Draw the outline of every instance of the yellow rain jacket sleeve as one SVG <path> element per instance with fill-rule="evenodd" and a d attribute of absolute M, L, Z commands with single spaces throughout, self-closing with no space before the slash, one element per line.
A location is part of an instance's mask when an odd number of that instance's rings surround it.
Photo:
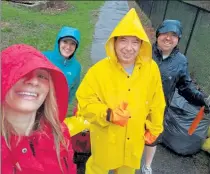
<path fill-rule="evenodd" d="M 92 68 L 90 68 L 83 80 L 78 90 L 77 97 L 77 98 L 79 102 L 78 108 L 79 107 L 78 111 L 78 115 L 85 118 L 88 122 L 98 124 L 103 127 L 108 126 L 109 124 L 108 120 L 107 122 L 106 119 L 108 106 L 100 100 L 100 95 L 96 93 L 98 93 L 99 92 L 95 84 L 96 82 L 94 78 L 94 73 L 92 72 Z M 80 109 L 81 107 L 82 109 L 82 110 Z"/>
<path fill-rule="evenodd" d="M 146 120 L 146 129 L 150 131 L 151 134 L 157 137 L 162 133 L 163 129 L 163 118 L 165 107 L 165 100 L 162 86 L 162 82 L 160 76 L 159 68 L 158 68 L 157 64 L 155 64 L 156 74 L 156 78 L 154 77 L 151 79 L 155 81 L 155 85 L 154 92 L 152 93 L 150 93 L 150 98 L 148 102 L 149 108 L 149 113 Z"/>
<path fill-rule="evenodd" d="M 89 69 L 78 89 L 76 95 L 78 102 L 78 112 L 79 116 L 83 117 L 91 123 L 90 129 L 91 145 L 91 152 L 94 163 L 103 168 L 108 170 L 118 168 L 122 166 L 126 166 L 137 169 L 140 168 L 140 163 L 145 143 L 144 136 L 146 128 L 155 136 L 158 136 L 163 130 L 163 115 L 165 104 L 160 73 L 157 65 L 153 59 L 152 61 L 152 49 L 151 44 L 147 36 L 136 12 L 135 9 L 131 9 L 122 19 L 113 31 L 107 41 L 105 46 L 107 57 L 98 62 Z M 127 73 L 119 62 L 115 52 L 115 41 L 117 36 L 135 36 L 142 41 L 139 52 L 137 56 L 133 71 L 131 75 Z M 130 117 L 126 126 L 124 127 L 119 126 L 106 121 L 107 109 L 109 108 L 113 109 L 120 105 L 123 101 L 128 103 L 127 109 L 130 113 Z"/>

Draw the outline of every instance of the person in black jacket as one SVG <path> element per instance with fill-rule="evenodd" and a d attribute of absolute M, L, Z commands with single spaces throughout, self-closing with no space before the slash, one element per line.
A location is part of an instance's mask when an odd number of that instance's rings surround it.
<path fill-rule="evenodd" d="M 165 20 L 159 27 L 156 32 L 156 42 L 153 46 L 153 59 L 155 60 L 159 67 L 161 74 L 164 92 L 165 97 L 167 106 L 169 106 L 176 88 L 178 89 L 178 93 L 182 96 L 189 102 L 195 105 L 200 106 L 205 106 L 205 112 L 209 114 L 209 107 L 205 101 L 205 95 L 196 89 L 196 88 L 193 84 L 188 71 L 188 62 L 186 57 L 180 52 L 178 48 L 178 44 L 182 36 L 182 27 L 180 21 L 176 20 Z M 161 135 L 154 144 L 150 145 L 145 145 L 145 162 L 141 170 L 143 174 L 152 174 L 151 164 L 156 150 L 156 146 L 159 141 L 160 143 Z"/>

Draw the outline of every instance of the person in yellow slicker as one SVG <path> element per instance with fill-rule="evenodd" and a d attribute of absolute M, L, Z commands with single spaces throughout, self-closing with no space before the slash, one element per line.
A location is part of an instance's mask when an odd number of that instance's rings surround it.
<path fill-rule="evenodd" d="M 78 116 L 83 118 L 90 122 L 91 150 L 91 156 L 88 160 L 86 166 L 86 174 L 108 174 L 109 170 L 114 170 L 118 174 L 134 174 L 136 169 L 140 169 L 140 164 L 145 142 L 150 143 L 154 142 L 159 135 L 163 130 L 163 115 L 165 106 L 165 102 L 160 73 L 157 65 L 152 59 L 152 50 L 150 42 L 143 28 L 135 9 L 131 9 L 122 19 L 113 31 L 107 41 L 105 46 L 107 57 L 98 62 L 90 68 L 81 83 L 76 93 L 78 104 Z"/>

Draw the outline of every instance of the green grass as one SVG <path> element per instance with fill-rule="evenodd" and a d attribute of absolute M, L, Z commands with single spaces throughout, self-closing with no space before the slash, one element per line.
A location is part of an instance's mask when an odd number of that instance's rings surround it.
<path fill-rule="evenodd" d="M 91 64 L 90 55 L 90 50 L 94 32 L 94 27 L 97 20 L 98 15 L 98 11 L 100 7 L 105 2 L 101 1 L 68 1 L 70 8 L 66 11 L 61 12 L 57 13 L 50 13 L 46 11 L 36 11 L 29 9 L 21 7 L 14 6 L 7 2 L 2 2 L 1 35 L 2 39 L 1 50 L 12 44 L 23 43 L 31 45 L 35 47 L 41 51 L 50 50 L 54 48 L 54 44 L 56 36 L 58 32 L 62 26 L 71 26 L 79 29 L 81 33 L 81 44 L 77 53 L 77 58 L 82 65 L 82 78 L 87 71 Z M 72 110 L 72 106 L 69 107 L 69 113 Z"/>

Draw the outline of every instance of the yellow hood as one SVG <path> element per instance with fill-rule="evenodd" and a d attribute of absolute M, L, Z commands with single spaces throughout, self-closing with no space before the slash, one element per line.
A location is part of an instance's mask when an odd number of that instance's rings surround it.
<path fill-rule="evenodd" d="M 106 43 L 105 47 L 107 55 L 110 58 L 117 60 L 115 53 L 114 46 L 114 37 L 119 36 L 135 36 L 139 38 L 139 39 L 143 41 L 141 45 L 140 51 L 137 60 L 137 62 L 148 61 L 152 59 L 152 47 L 148 37 L 144 29 L 136 12 L 134 8 L 132 8 L 122 19 L 115 28 L 111 34 L 109 38 Z"/>

